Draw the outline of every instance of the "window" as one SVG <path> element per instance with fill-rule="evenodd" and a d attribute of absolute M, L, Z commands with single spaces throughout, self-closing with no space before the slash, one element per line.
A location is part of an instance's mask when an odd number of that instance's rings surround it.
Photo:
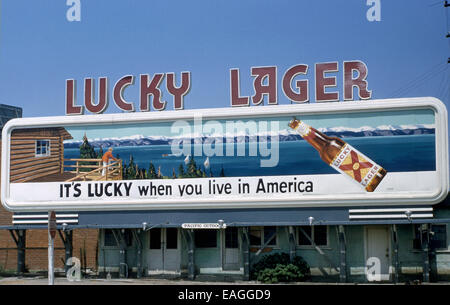
<path fill-rule="evenodd" d="M 50 140 L 36 140 L 36 145 L 35 156 L 38 157 L 46 156 L 50 156 Z"/>
<path fill-rule="evenodd" d="M 260 247 L 267 243 L 267 246 L 276 246 L 277 244 L 277 237 L 276 235 L 277 231 L 275 226 L 268 226 L 266 227 L 251 227 L 249 231 L 250 245 L 252 246 L 256 246 Z"/>
<path fill-rule="evenodd" d="M 432 224 L 430 227 L 432 234 L 430 234 L 430 249 L 448 249 L 447 240 L 447 226 L 444 224 Z M 422 249 L 421 240 L 421 235 L 422 231 L 421 229 L 421 225 L 415 225 L 414 230 L 413 249 L 420 250 Z M 424 234 L 423 238 L 426 238 L 426 235 Z"/>
<path fill-rule="evenodd" d="M 154 228 L 150 230 L 150 249 L 161 249 L 161 229 L 159 228 Z"/>
<path fill-rule="evenodd" d="M 211 229 L 203 229 L 199 230 L 195 230 L 195 247 L 198 248 L 216 248 L 217 246 L 217 230 Z"/>
<path fill-rule="evenodd" d="M 132 246 L 133 242 L 133 235 L 132 230 L 128 229 L 122 229 L 124 240 L 125 238 L 125 243 L 128 247 Z"/>
<path fill-rule="evenodd" d="M 112 230 L 108 229 L 105 229 L 104 232 L 104 245 L 105 247 L 109 246 L 112 247 L 117 246 L 117 244 Z"/>
<path fill-rule="evenodd" d="M 238 248 L 238 228 L 236 227 L 225 228 L 225 248 Z"/>
<path fill-rule="evenodd" d="M 104 246 L 107 247 L 118 247 L 119 245 L 116 240 L 116 238 L 112 229 L 105 229 L 104 232 Z M 132 246 L 132 242 L 133 238 L 131 230 L 122 229 L 124 241 L 125 241 L 126 246 Z M 120 238 L 120 232 L 115 231 L 117 232 L 116 233 L 117 238 Z"/>
<path fill-rule="evenodd" d="M 311 240 L 318 246 L 328 246 L 328 226 L 299 226 L 298 231 L 297 238 L 299 246 L 312 246 Z"/>
<path fill-rule="evenodd" d="M 446 249 L 448 248 L 447 241 L 447 226 L 445 225 L 432 225 L 431 229 L 434 234 L 431 237 L 431 248 L 436 249 Z"/>
<path fill-rule="evenodd" d="M 166 231 L 166 248 L 169 249 L 177 249 L 178 247 L 178 229 L 176 228 L 167 228 Z"/>

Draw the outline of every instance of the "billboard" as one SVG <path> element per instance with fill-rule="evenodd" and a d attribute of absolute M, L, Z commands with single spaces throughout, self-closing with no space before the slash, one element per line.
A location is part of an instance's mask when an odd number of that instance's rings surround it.
<path fill-rule="evenodd" d="M 1 199 L 5 208 L 15 211 L 64 210 L 117 210 L 223 208 L 253 208 L 395 205 L 408 204 L 436 204 L 445 197 L 449 188 L 448 173 L 447 112 L 443 103 L 434 98 L 412 98 L 392 100 L 375 100 L 367 102 L 324 103 L 241 108 L 226 108 L 156 112 L 14 119 L 4 125 L 2 146 Z"/>

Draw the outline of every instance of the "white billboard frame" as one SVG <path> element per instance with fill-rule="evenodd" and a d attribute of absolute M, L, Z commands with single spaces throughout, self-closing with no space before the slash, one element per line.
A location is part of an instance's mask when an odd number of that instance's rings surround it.
<path fill-rule="evenodd" d="M 11 119 L 4 127 L 2 132 L 1 187 L 1 202 L 7 210 L 16 212 L 23 211 L 94 211 L 168 209 L 252 208 L 307 207 L 314 207 L 402 205 L 431 205 L 441 202 L 447 195 L 449 189 L 448 128 L 447 109 L 441 101 L 432 97 L 411 98 L 307 104 L 236 108 L 222 108 L 153 112 L 87 115 Z M 268 196 L 264 198 L 200 198 L 169 200 L 140 199 L 100 200 L 96 202 L 79 202 L 59 200 L 35 203 L 27 201 L 18 201 L 10 197 L 10 149 L 11 133 L 14 129 L 23 128 L 43 128 L 67 126 L 104 125 L 149 122 L 172 122 L 176 120 L 192 120 L 200 116 L 205 120 L 231 119 L 285 116 L 297 113 L 308 115 L 386 111 L 395 110 L 412 110 L 415 109 L 432 109 L 435 113 L 436 165 L 436 171 L 439 183 L 434 193 L 416 193 L 412 195 L 391 193 L 390 194 L 380 193 L 308 195 L 305 199 L 280 198 L 275 196 Z"/>

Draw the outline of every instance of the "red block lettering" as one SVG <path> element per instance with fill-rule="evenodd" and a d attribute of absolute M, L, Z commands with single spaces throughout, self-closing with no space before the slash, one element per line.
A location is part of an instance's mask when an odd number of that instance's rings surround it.
<path fill-rule="evenodd" d="M 130 75 L 122 77 L 120 80 L 118 80 L 114 87 L 113 92 L 113 97 L 116 104 L 120 109 L 126 111 L 130 112 L 134 111 L 134 105 L 131 103 L 126 102 L 123 97 L 123 92 L 126 87 L 134 83 L 134 76 Z"/>
<path fill-rule="evenodd" d="M 102 76 L 99 80 L 99 100 L 98 104 L 95 104 L 94 97 L 95 92 L 94 87 L 94 80 L 91 78 L 86 78 L 84 85 L 84 102 L 87 110 L 93 113 L 97 114 L 102 113 L 106 110 L 108 102 L 107 99 L 108 94 L 107 91 L 107 78 Z"/>
<path fill-rule="evenodd" d="M 253 83 L 253 87 L 255 91 L 255 93 L 252 99 L 253 104 L 258 105 L 263 101 L 264 95 L 268 95 L 268 104 L 277 104 L 277 72 L 276 67 L 252 67 L 251 70 L 252 76 L 256 77 Z M 263 82 L 267 77 L 267 85 L 264 85 Z"/>
<path fill-rule="evenodd" d="M 231 90 L 231 105 L 232 107 L 241 106 L 249 106 L 249 97 L 240 97 L 240 92 L 239 69 L 231 69 L 230 72 L 230 76 L 231 82 L 230 80 Z"/>
<path fill-rule="evenodd" d="M 174 109 L 176 110 L 180 110 L 184 109 L 184 106 L 183 97 L 189 92 L 190 88 L 190 72 L 182 72 L 181 75 L 182 76 L 181 83 L 180 87 L 176 87 L 175 84 L 175 74 L 173 73 L 167 73 L 167 84 L 166 82 L 167 89 L 174 97 Z"/>
<path fill-rule="evenodd" d="M 316 102 L 335 101 L 339 100 L 339 92 L 325 92 L 325 87 L 332 87 L 336 86 L 336 77 L 325 77 L 325 73 L 330 72 L 338 72 L 338 62 L 330 62 L 328 63 L 319 63 L 315 65 L 316 92 Z"/>
<path fill-rule="evenodd" d="M 140 111 L 150 111 L 149 104 L 149 95 L 153 95 L 153 108 L 156 110 L 164 110 L 166 106 L 166 102 L 161 100 L 162 94 L 161 89 L 160 91 L 159 86 L 162 81 L 164 77 L 164 74 L 155 74 L 150 83 L 148 81 L 149 75 L 144 74 L 140 76 Z"/>
<path fill-rule="evenodd" d="M 302 74 L 307 75 L 308 65 L 304 65 L 300 64 L 301 65 L 296 65 L 288 69 L 285 73 L 283 77 L 282 84 L 283 92 L 291 101 L 299 103 L 304 103 L 309 101 L 308 80 L 297 80 L 295 83 L 296 92 L 292 87 L 292 80 L 298 75 Z"/>
<path fill-rule="evenodd" d="M 83 114 L 84 110 L 82 106 L 78 106 L 74 105 L 76 98 L 76 81 L 73 79 L 70 79 L 66 80 L 66 115 L 78 115 Z"/>
<path fill-rule="evenodd" d="M 359 61 L 344 61 L 344 100 L 353 100 L 353 87 L 357 87 L 359 90 L 358 92 L 360 99 L 371 99 L 371 91 L 367 89 L 368 85 L 366 80 L 368 72 L 367 67 L 363 62 Z M 357 78 L 353 79 L 353 72 L 355 71 L 359 72 Z"/>

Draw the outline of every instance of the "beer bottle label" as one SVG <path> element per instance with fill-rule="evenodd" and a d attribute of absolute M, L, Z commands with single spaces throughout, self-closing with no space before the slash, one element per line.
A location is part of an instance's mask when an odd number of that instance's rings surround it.
<path fill-rule="evenodd" d="M 311 127 L 303 122 L 299 120 L 298 125 L 295 130 L 299 133 L 302 137 L 309 136 L 311 132 Z"/>
<path fill-rule="evenodd" d="M 382 167 L 374 162 L 369 158 L 360 152 L 350 145 L 346 144 L 340 151 L 329 165 L 334 168 L 341 173 L 349 176 L 356 181 L 365 188 L 368 186 L 378 173 Z"/>

